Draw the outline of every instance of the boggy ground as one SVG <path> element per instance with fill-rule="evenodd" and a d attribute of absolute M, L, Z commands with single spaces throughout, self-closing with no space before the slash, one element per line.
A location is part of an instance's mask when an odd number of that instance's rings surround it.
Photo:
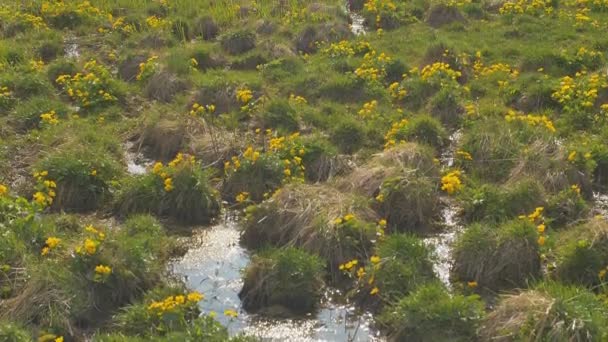
<path fill-rule="evenodd" d="M 342 287 L 350 301 L 376 314 L 377 326 L 391 341 L 605 341 L 608 337 L 608 223 L 593 201 L 608 185 L 608 81 L 606 57 L 608 50 L 608 4 L 605 0 L 411 1 L 371 0 L 348 2 L 364 19 L 366 34 L 353 35 L 343 1 L 282 1 L 106 0 L 102 1 L 1 1 L 0 18 L 0 341 L 200 341 L 251 340 L 244 336 L 229 337 L 226 329 L 197 307 L 206 295 L 190 291 L 167 273 L 167 262 L 188 247 L 176 244 L 175 232 L 213 222 L 224 208 L 241 211 L 242 242 L 255 254 L 246 270 L 240 296 L 247 311 L 285 315 L 305 314 L 317 309 L 323 286 Z M 445 229 L 440 212 L 447 203 L 458 207 L 464 228 L 453 245 L 449 290 L 433 271 L 436 254 L 422 239 Z M 140 152 L 156 162 L 142 175 L 128 174 L 125 153 Z M 218 315 L 239 315 L 229 310 Z"/>

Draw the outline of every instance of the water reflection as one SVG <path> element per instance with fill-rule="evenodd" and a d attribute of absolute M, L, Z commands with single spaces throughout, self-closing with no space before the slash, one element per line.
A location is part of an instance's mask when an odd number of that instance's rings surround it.
<path fill-rule="evenodd" d="M 370 314 L 360 315 L 353 305 L 340 305 L 328 297 L 318 313 L 299 319 L 272 319 L 248 314 L 242 310 L 238 293 L 242 287 L 241 272 L 249 262 L 249 253 L 239 245 L 239 234 L 234 219 L 227 218 L 215 226 L 198 230 L 194 237 L 189 242 L 192 246 L 185 256 L 173 264 L 174 273 L 183 276 L 189 287 L 204 294 L 206 299 L 200 303 L 203 313 L 215 312 L 217 321 L 228 327 L 231 334 L 243 333 L 260 338 L 263 341 L 283 341 L 287 339 L 294 341 L 382 341 L 377 332 L 373 331 L 370 326 L 373 319 Z M 223 313 L 227 308 L 239 311 L 239 316 L 235 318 L 226 317 Z"/>

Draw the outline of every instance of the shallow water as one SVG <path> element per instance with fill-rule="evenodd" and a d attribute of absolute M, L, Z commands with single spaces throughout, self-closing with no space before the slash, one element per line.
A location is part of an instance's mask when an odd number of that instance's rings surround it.
<path fill-rule="evenodd" d="M 457 220 L 457 208 L 449 201 L 442 210 L 441 214 L 444 227 L 444 231 L 424 239 L 425 244 L 429 246 L 433 246 L 436 254 L 437 259 L 433 266 L 435 272 L 443 283 L 449 288 L 451 288 L 450 277 L 450 269 L 452 265 L 452 256 L 453 244 L 455 241 L 457 234 L 462 231 L 463 228 Z"/>
<path fill-rule="evenodd" d="M 250 258 L 248 252 L 239 245 L 239 233 L 234 219 L 227 217 L 215 226 L 199 229 L 189 242 L 192 246 L 185 256 L 173 264 L 173 273 L 183 276 L 188 287 L 205 295 L 205 299 L 199 305 L 204 314 L 214 312 L 218 321 L 227 327 L 232 335 L 242 333 L 257 337 L 264 341 L 283 341 L 287 339 L 294 341 L 381 341 L 376 332 L 372 332 L 370 326 L 373 319 L 370 314 L 359 315 L 353 306 L 338 304 L 328 298 L 317 313 L 301 319 L 270 319 L 248 314 L 242 308 L 238 293 L 242 286 L 241 271 L 248 265 Z M 223 314 L 226 309 L 236 310 L 239 314 L 237 318 L 229 318 Z"/>
<path fill-rule="evenodd" d="M 350 27 L 352 33 L 356 35 L 362 35 L 367 33 L 367 31 L 364 24 L 365 24 L 365 19 L 360 13 L 353 11 L 350 10 L 350 6 L 347 0 L 346 2 L 346 10 L 351 22 Z"/>
<path fill-rule="evenodd" d="M 134 175 L 141 175 L 146 173 L 148 167 L 152 165 L 153 161 L 144 157 L 143 154 L 134 151 L 134 143 L 132 142 L 125 143 L 123 148 L 125 152 L 125 159 L 127 166 L 127 173 Z"/>

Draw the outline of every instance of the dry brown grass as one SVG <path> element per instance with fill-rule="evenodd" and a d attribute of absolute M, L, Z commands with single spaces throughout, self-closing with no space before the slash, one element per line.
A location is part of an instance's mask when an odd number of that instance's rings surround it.
<path fill-rule="evenodd" d="M 529 322 L 535 322 L 534 331 L 542 330 L 541 326 L 547 324 L 554 300 L 539 291 L 531 290 L 515 295 L 509 295 L 505 296 L 498 307 L 492 312 L 487 317 L 479 332 L 480 340 L 485 341 L 501 342 L 506 341 L 539 341 L 539 336 L 530 336 L 524 337 L 520 336 L 521 329 Z"/>
<path fill-rule="evenodd" d="M 355 168 L 353 172 L 342 179 L 336 181 L 337 188 L 345 192 L 355 192 L 361 195 L 369 197 L 377 195 L 380 187 L 386 178 L 402 175 L 406 173 L 411 173 L 412 170 L 419 174 L 431 177 L 438 177 L 438 170 L 437 166 L 434 162 L 432 149 L 413 143 L 405 143 L 377 154 L 373 156 L 369 162 L 359 168 Z"/>
<path fill-rule="evenodd" d="M 335 219 L 350 213 L 354 214 L 359 220 L 374 222 L 378 219 L 374 211 L 359 201 L 356 196 L 342 193 L 331 187 L 324 185 L 291 184 L 278 191 L 272 198 L 255 207 L 249 209 L 242 237 L 244 243 L 251 248 L 258 248 L 268 245 L 280 247 L 289 246 L 295 246 L 300 247 L 309 252 L 320 256 L 334 265 L 353 257 L 353 251 L 346 248 L 340 240 L 340 235 L 333 223 Z"/>
<path fill-rule="evenodd" d="M 513 183 L 528 176 L 532 177 L 538 180 L 548 192 L 555 193 L 568 188 L 573 184 L 577 184 L 586 195 L 591 194 L 591 182 L 590 175 L 586 175 L 575 168 L 572 164 L 567 161 L 567 157 L 569 153 L 565 147 L 556 142 L 539 139 L 532 143 L 528 149 L 529 154 L 518 158 L 509 176 L 508 183 Z"/>

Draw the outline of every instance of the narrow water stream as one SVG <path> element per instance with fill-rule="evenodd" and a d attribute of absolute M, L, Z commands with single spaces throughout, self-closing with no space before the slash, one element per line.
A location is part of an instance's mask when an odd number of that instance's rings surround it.
<path fill-rule="evenodd" d="M 424 239 L 425 244 L 432 247 L 435 251 L 437 258 L 434 264 L 434 271 L 442 282 L 449 288 L 451 288 L 450 275 L 450 269 L 452 265 L 452 253 L 453 245 L 458 234 L 464 229 L 457 219 L 458 209 L 453 200 L 446 195 L 442 199 L 441 220 L 442 218 L 442 231 Z M 454 166 L 454 160 L 458 142 L 462 135 L 461 131 L 456 131 L 450 137 L 450 144 L 440 157 L 440 163 L 443 167 L 448 169 Z"/>

